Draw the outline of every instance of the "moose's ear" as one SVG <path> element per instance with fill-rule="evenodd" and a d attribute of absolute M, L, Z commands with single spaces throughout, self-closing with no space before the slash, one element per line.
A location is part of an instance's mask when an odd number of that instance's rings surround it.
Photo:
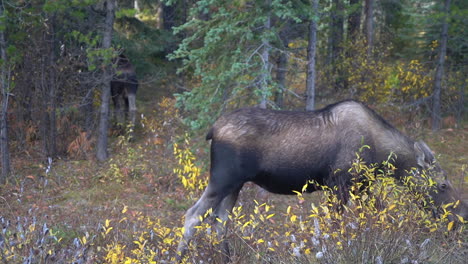
<path fill-rule="evenodd" d="M 414 143 L 414 147 L 416 158 L 417 164 L 424 169 L 428 169 L 435 160 L 435 158 L 432 152 L 425 142 L 421 140 Z"/>

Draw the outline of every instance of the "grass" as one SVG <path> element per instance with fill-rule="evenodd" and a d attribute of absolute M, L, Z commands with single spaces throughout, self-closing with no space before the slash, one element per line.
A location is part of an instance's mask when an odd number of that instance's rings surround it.
<path fill-rule="evenodd" d="M 174 173 L 174 169 L 182 164 L 174 157 L 172 145 L 182 141 L 175 136 L 184 134 L 177 118 L 177 112 L 170 99 L 159 103 L 158 115 L 147 114 L 142 126 L 138 127 L 136 141 L 130 142 L 116 138 L 112 139 L 112 160 L 105 163 L 98 163 L 94 160 L 57 160 L 52 163 L 51 170 L 46 173 L 46 164 L 17 157 L 15 161 L 15 178 L 0 189 L 0 214 L 3 227 L 0 242 L 0 258 L 2 263 L 22 263 L 29 258 L 35 263 L 47 263 L 80 261 L 90 263 L 150 263 L 153 259 L 160 263 L 174 261 L 177 242 L 180 237 L 183 215 L 200 195 L 202 190 L 182 185 L 180 173 Z M 422 237 L 415 230 L 402 228 L 402 232 L 387 232 L 372 225 L 368 226 L 373 232 L 362 231 L 356 243 L 348 244 L 332 235 L 342 223 L 352 224 L 353 209 L 341 217 L 322 211 L 318 212 L 323 236 L 319 236 L 314 232 L 315 219 L 309 217 L 312 213 L 312 204 L 317 207 L 325 198 L 320 192 L 301 197 L 276 195 L 267 193 L 248 183 L 241 192 L 238 203 L 238 214 L 232 216 L 228 237 L 231 243 L 232 263 L 344 263 L 352 257 L 356 263 L 380 262 L 379 256 L 388 263 L 418 260 L 428 263 L 452 262 L 461 263 L 467 258 L 468 236 L 465 232 L 451 236 L 442 224 L 437 232 L 429 234 L 421 230 Z M 468 162 L 467 128 L 453 130 L 444 130 L 436 134 L 424 131 L 423 138 L 439 156 L 442 167 L 448 171 L 450 179 L 466 193 L 467 185 L 466 167 Z M 211 229 L 209 223 L 201 228 L 188 260 L 193 263 L 213 263 L 221 259 L 217 237 L 205 234 Z M 205 149 L 199 149 L 192 153 L 197 162 L 189 166 L 206 167 L 208 156 Z M 191 184 L 198 185 L 207 180 L 208 174 L 202 169 Z M 391 250 L 394 256 L 384 256 L 385 250 Z M 190 142 L 189 145 L 202 145 L 206 142 Z M 366 221 L 374 221 L 371 214 Z M 323 245 L 328 245 L 328 250 L 324 251 Z M 385 239 L 387 244 L 378 244 Z"/>

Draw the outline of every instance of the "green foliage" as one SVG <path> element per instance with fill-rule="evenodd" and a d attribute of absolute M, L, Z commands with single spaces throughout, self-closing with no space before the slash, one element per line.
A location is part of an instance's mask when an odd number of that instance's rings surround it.
<path fill-rule="evenodd" d="M 119 9 L 116 13 L 116 18 L 127 17 L 132 17 L 136 15 L 137 11 L 134 9 Z"/>
<path fill-rule="evenodd" d="M 381 30 L 380 37 L 382 42 L 394 47 L 394 50 L 399 51 L 403 48 L 409 44 L 409 40 L 404 38 L 403 31 L 407 31 L 414 30 L 413 25 L 410 23 L 411 13 L 407 11 L 412 7 L 409 7 L 408 1 L 401 1 L 384 0 L 376 2 L 379 4 L 383 14 L 383 16 L 376 16 L 377 21 L 381 19 L 380 24 Z"/>
<path fill-rule="evenodd" d="M 90 32 L 85 34 L 77 30 L 75 30 L 70 33 L 70 37 L 79 42 L 85 44 L 86 48 L 86 53 L 88 60 L 88 71 L 96 71 L 97 69 L 101 69 L 105 66 L 110 64 L 113 58 L 117 57 L 117 52 L 112 48 L 106 49 L 100 48 L 100 45 L 102 36 L 96 35 L 95 32 Z"/>
<path fill-rule="evenodd" d="M 176 33 L 180 32 L 189 33 L 187 37 L 181 42 L 177 50 L 168 57 L 172 59 L 180 59 L 184 62 L 181 71 L 193 73 L 195 80 L 194 87 L 189 91 L 176 95 L 178 106 L 186 111 L 188 124 L 193 129 L 205 128 L 219 113 L 222 109 L 257 103 L 264 94 L 270 95 L 275 86 L 272 82 L 270 71 L 271 67 L 263 67 L 266 62 L 262 62 L 261 51 L 266 48 L 264 44 L 273 45 L 281 42 L 278 38 L 278 26 L 273 26 L 266 30 L 264 26 L 265 21 L 270 18 L 292 19 L 296 21 L 300 21 L 290 1 L 271 1 L 271 5 L 266 6 L 265 1 L 254 1 L 253 3 L 241 1 L 220 1 L 199 1 L 191 10 L 191 19 L 185 24 L 175 29 Z M 259 91 L 259 83 L 267 83 L 269 88 L 264 91 Z M 207 19 L 199 18 L 206 15 Z"/>
<path fill-rule="evenodd" d="M 382 36 L 393 40 L 394 47 L 393 54 L 401 58 L 414 59 L 422 61 L 429 61 L 436 53 L 431 47 L 433 42 L 440 40 L 441 24 L 444 15 L 442 11 L 443 1 L 416 0 L 409 0 L 400 2 L 390 1 L 384 1 L 382 4 L 389 14 L 384 17 L 392 18 L 392 22 L 383 24 L 395 28 L 394 33 L 390 36 Z M 464 57 L 466 61 L 466 44 L 464 40 L 467 36 L 467 16 L 468 8 L 466 1 L 460 0 L 452 1 L 449 19 L 449 29 L 448 54 L 450 54 L 447 59 L 459 65 L 462 63 Z M 392 13 L 395 8 L 400 11 Z M 398 19 L 399 16 L 404 19 Z"/>
<path fill-rule="evenodd" d="M 464 65 L 468 58 L 468 48 L 466 42 L 468 38 L 468 5 L 466 1 L 460 0 L 453 0 L 451 6 L 449 24 L 449 39 L 448 44 L 450 56 L 449 59 L 457 65 Z"/>

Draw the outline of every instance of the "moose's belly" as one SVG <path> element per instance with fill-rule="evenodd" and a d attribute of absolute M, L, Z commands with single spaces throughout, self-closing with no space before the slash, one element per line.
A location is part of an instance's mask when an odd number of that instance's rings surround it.
<path fill-rule="evenodd" d="M 266 190 L 273 193 L 282 194 L 295 194 L 294 190 L 295 191 L 302 192 L 303 187 L 307 184 L 306 192 L 312 192 L 317 190 L 315 183 L 322 185 L 325 180 L 325 177 L 328 177 L 328 171 L 318 170 L 304 170 L 288 168 L 286 169 L 277 169 L 274 171 L 260 171 L 252 181 Z"/>

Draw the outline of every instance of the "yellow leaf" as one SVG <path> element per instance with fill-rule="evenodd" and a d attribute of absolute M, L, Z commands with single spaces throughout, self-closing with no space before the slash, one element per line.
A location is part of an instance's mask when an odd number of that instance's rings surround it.
<path fill-rule="evenodd" d="M 453 229 L 454 221 L 452 221 L 450 222 L 449 223 L 447 227 L 447 230 L 450 231 L 451 231 L 452 227 Z"/>
<path fill-rule="evenodd" d="M 141 249 L 142 245 L 139 241 L 133 241 L 134 244 L 138 245 L 139 249 L 140 247 Z"/>
<path fill-rule="evenodd" d="M 296 215 L 292 215 L 290 219 L 291 222 L 295 222 L 297 218 L 297 216 Z"/>
<path fill-rule="evenodd" d="M 105 234 L 107 235 L 113 228 L 114 227 L 109 227 L 111 228 L 106 229 Z"/>
<path fill-rule="evenodd" d="M 302 193 L 298 191 L 293 190 L 293 192 L 297 194 L 298 196 L 302 196 Z"/>
<path fill-rule="evenodd" d="M 164 244 L 168 244 L 168 245 L 172 244 L 172 243 L 174 240 L 174 238 L 164 238 L 163 241 Z"/>

